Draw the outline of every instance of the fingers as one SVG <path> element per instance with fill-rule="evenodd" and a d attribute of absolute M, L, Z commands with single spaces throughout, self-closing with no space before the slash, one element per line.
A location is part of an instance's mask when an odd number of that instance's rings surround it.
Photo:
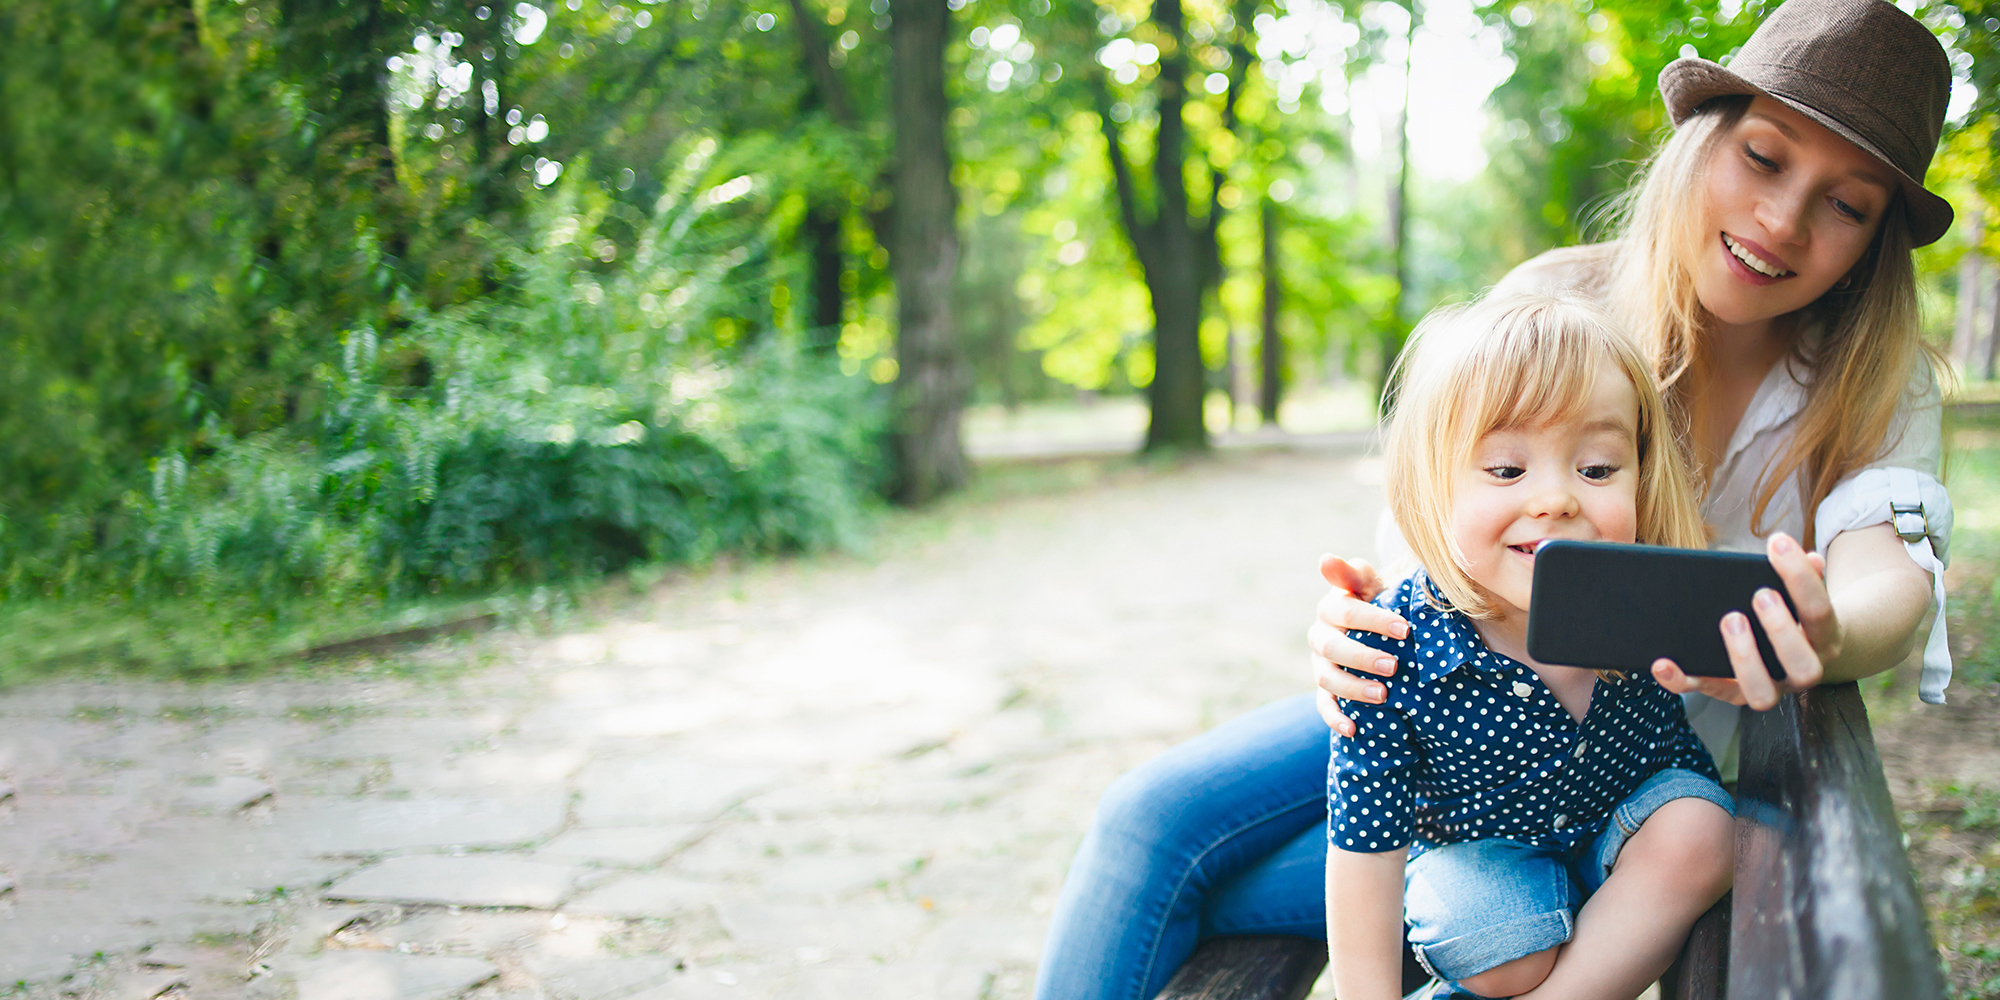
<path fill-rule="evenodd" d="M 1407 638 L 1409 625 L 1405 619 L 1393 612 L 1336 589 L 1323 596 L 1317 606 L 1318 622 L 1337 630 L 1358 630 L 1397 639 Z M 1338 657 L 1328 657 L 1341 662 Z"/>
<path fill-rule="evenodd" d="M 1313 661 L 1316 687 L 1335 697 L 1374 704 L 1383 703 L 1386 699 L 1386 686 L 1379 681 L 1360 676 L 1316 656 Z"/>
<path fill-rule="evenodd" d="M 1328 554 L 1322 554 L 1319 564 L 1321 575 L 1334 588 L 1365 601 L 1372 600 L 1384 587 L 1379 573 L 1365 559 L 1348 559 Z"/>
<path fill-rule="evenodd" d="M 1776 704 L 1779 692 L 1766 667 L 1757 647 L 1748 618 L 1740 612 L 1731 612 L 1723 617 L 1719 626 L 1735 678 L 1742 691 L 1743 703 L 1759 711 L 1767 710 Z"/>
<path fill-rule="evenodd" d="M 1334 665 L 1386 677 L 1394 673 L 1397 663 L 1395 656 L 1350 638 L 1344 631 L 1319 621 L 1308 630 L 1308 646 L 1316 658 Z"/>
<path fill-rule="evenodd" d="M 1759 590 L 1753 599 L 1753 608 L 1769 639 L 1786 676 L 1785 687 L 1790 690 L 1803 690 L 1818 684 L 1823 674 L 1823 665 L 1802 624 L 1794 619 L 1777 593 L 1767 588 Z"/>
<path fill-rule="evenodd" d="M 1732 679 L 1703 677 L 1688 675 L 1670 659 L 1662 658 L 1655 661 L 1652 667 L 1653 676 L 1666 689 L 1678 694 L 1701 693 L 1737 705 L 1745 704 L 1740 684 Z"/>
<path fill-rule="evenodd" d="M 1356 732 L 1355 724 L 1341 712 L 1334 697 L 1323 689 L 1316 689 L 1316 706 L 1322 718 L 1331 729 L 1345 737 L 1353 737 Z"/>
<path fill-rule="evenodd" d="M 1784 583 L 1802 623 L 1812 624 L 1832 617 L 1832 603 L 1824 579 L 1824 560 L 1816 553 L 1807 553 L 1789 536 L 1781 532 L 1773 534 L 1767 542 L 1767 555 L 1774 569 Z"/>

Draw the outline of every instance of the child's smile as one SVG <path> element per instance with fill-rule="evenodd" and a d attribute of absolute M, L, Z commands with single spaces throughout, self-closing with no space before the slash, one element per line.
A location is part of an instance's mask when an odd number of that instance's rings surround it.
<path fill-rule="evenodd" d="M 1638 395 L 1631 383 L 1613 363 L 1601 362 L 1588 399 L 1572 419 L 1493 431 L 1481 438 L 1469 454 L 1453 485 L 1450 532 L 1469 578 L 1501 604 L 1501 619 L 1490 623 L 1508 631 L 1523 629 L 1531 592 L 1535 551 L 1544 540 L 1558 539 L 1633 542 L 1636 534 L 1636 499 L 1638 488 Z"/>

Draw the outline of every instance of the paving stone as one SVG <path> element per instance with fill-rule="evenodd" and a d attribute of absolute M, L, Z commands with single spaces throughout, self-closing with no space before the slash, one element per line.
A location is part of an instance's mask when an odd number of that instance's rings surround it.
<path fill-rule="evenodd" d="M 274 791 L 270 784 L 256 777 L 232 775 L 219 778 L 212 784 L 194 786 L 183 791 L 177 802 L 178 808 L 203 813 L 232 813 L 269 799 Z"/>
<path fill-rule="evenodd" d="M 325 854 L 362 854 L 423 847 L 502 846 L 535 842 L 554 834 L 564 821 L 565 794 L 558 788 L 539 793 L 502 798 L 331 799 L 315 801 L 295 797 L 279 804 L 276 822 L 307 851 Z"/>
<path fill-rule="evenodd" d="M 475 753 L 457 754 L 444 759 L 422 758 L 392 761 L 390 785 L 418 792 L 489 790 L 496 787 L 518 789 L 559 786 L 585 761 L 586 751 L 578 745 L 539 748 L 514 748 Z"/>
<path fill-rule="evenodd" d="M 1031 907 L 1019 906 L 1010 908 L 941 916 L 917 942 L 911 953 L 915 961 L 1011 962 L 1032 967 L 1037 963 L 1047 928 L 1047 916 L 1033 914 Z"/>
<path fill-rule="evenodd" d="M 283 954 L 305 956 L 316 955 L 327 949 L 329 937 L 351 922 L 369 912 L 369 908 L 362 906 L 333 903 L 321 903 L 294 911 L 290 925 L 286 930 L 282 946 Z"/>
<path fill-rule="evenodd" d="M 430 910 L 404 913 L 400 920 L 373 930 L 372 937 L 390 949 L 413 948 L 424 952 L 460 955 L 483 955 L 529 943 L 550 931 L 552 915 L 539 911 L 495 911 L 471 910 L 456 912 Z"/>
<path fill-rule="evenodd" d="M 734 898 L 715 903 L 715 912 L 736 944 L 766 956 L 795 956 L 801 948 L 825 949 L 835 958 L 885 958 L 909 953 L 935 920 L 916 903 L 848 903 L 817 905 L 771 903 Z"/>
<path fill-rule="evenodd" d="M 151 1000 L 189 989 L 188 976 L 180 969 L 145 969 L 121 974 L 115 984 L 108 992 L 108 1000 Z"/>
<path fill-rule="evenodd" d="M 442 1000 L 496 976 L 499 969 L 485 960 L 465 957 L 408 955 L 389 952 L 333 952 L 314 958 L 287 957 L 272 963 L 273 972 L 296 985 L 297 1000 Z"/>
<path fill-rule="evenodd" d="M 114 953 L 136 950 L 155 938 L 157 932 L 122 921 L 115 910 L 107 913 L 100 900 L 85 892 L 31 894 L 0 913 L 0 983 L 52 979 L 70 972 L 80 961 L 99 952 Z M 14 895 L 21 896 L 29 890 L 19 890 Z"/>
<path fill-rule="evenodd" d="M 324 892 L 328 899 L 470 906 L 552 908 L 569 890 L 575 868 L 502 855 L 475 854 L 462 856 L 419 855 L 391 858 L 337 882 Z"/>
<path fill-rule="evenodd" d="M 908 872 L 907 859 L 867 853 L 858 854 L 794 856 L 777 865 L 766 865 L 761 875 L 759 897 L 776 900 L 798 897 L 828 900 L 843 898 L 898 882 Z"/>
<path fill-rule="evenodd" d="M 582 797 L 576 807 L 576 819 L 587 826 L 614 826 L 661 822 L 710 820 L 728 807 L 785 777 L 783 770 L 773 767 L 750 767 L 668 751 L 640 756 L 591 761 L 578 776 L 576 786 Z"/>
<path fill-rule="evenodd" d="M 680 960 L 667 958 L 560 958 L 532 954 L 523 961 L 524 968 L 542 987 L 567 1000 L 613 1000 L 685 976 L 685 966 Z"/>
<path fill-rule="evenodd" d="M 743 888 L 689 880 L 672 874 L 626 875 L 572 899 L 563 908 L 564 912 L 577 915 L 610 917 L 630 919 L 663 918 L 700 909 L 710 905 L 732 891 L 741 893 Z"/>
<path fill-rule="evenodd" d="M 657 863 L 668 854 L 693 841 L 709 828 L 705 825 L 681 823 L 652 826 L 610 827 L 571 830 L 560 835 L 536 851 L 536 856 L 551 859 L 586 861 L 642 868 Z"/>

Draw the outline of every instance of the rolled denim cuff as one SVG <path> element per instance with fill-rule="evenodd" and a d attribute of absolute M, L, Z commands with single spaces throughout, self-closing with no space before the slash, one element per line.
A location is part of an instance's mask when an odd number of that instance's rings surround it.
<path fill-rule="evenodd" d="M 1536 914 L 1484 928 L 1479 931 L 1428 944 L 1412 944 L 1419 963 L 1434 976 L 1454 982 L 1489 970 L 1511 961 L 1555 947 L 1570 940 L 1574 930 L 1573 915 L 1566 910 Z"/>

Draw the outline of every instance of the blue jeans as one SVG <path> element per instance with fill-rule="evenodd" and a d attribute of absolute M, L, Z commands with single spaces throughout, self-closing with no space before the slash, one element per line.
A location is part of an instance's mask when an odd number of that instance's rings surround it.
<path fill-rule="evenodd" d="M 1603 885 L 1626 842 L 1656 810 L 1677 798 L 1701 798 L 1733 813 L 1733 798 L 1714 780 L 1691 771 L 1669 768 L 1652 775 L 1611 811 L 1602 830 L 1569 852 L 1498 838 L 1474 840 L 1423 849 L 1405 867 L 1405 915 L 1418 960 L 1433 974 L 1452 983 L 1570 941 L 1578 906 Z"/>
<path fill-rule="evenodd" d="M 1152 1000 L 1203 936 L 1278 933 L 1325 939 L 1326 774 L 1330 755 L 1329 731 L 1306 694 L 1262 707 L 1170 750 L 1115 780 L 1103 795 L 1056 904 L 1036 981 L 1037 1000 Z"/>

